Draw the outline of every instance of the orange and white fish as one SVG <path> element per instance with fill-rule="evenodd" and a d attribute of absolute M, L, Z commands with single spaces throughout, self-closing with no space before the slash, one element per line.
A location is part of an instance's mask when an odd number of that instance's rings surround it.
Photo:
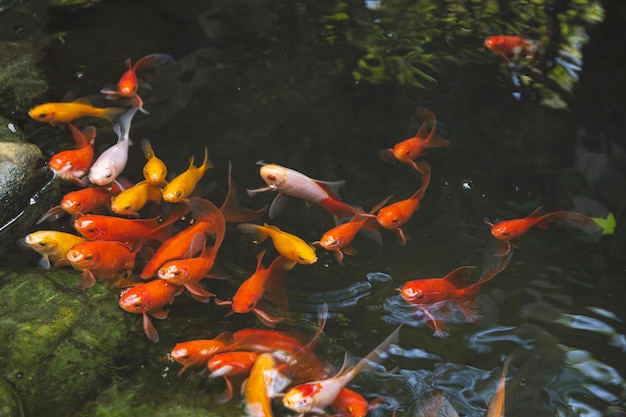
<path fill-rule="evenodd" d="M 103 88 L 100 92 L 106 95 L 107 99 L 116 99 L 121 97 L 130 98 L 135 98 L 140 111 L 147 114 L 148 112 L 143 109 L 143 102 L 137 94 L 137 90 L 139 85 L 138 72 L 153 68 L 157 66 L 175 62 L 174 58 L 167 54 L 152 54 L 140 58 L 133 66 L 129 57 L 125 62 L 127 70 L 120 78 L 117 85 L 117 90 L 112 90 Z"/>
<path fill-rule="evenodd" d="M 133 107 L 120 116 L 119 122 L 112 126 L 118 137 L 117 143 L 104 151 L 91 166 L 88 177 L 90 182 L 97 185 L 106 185 L 112 183 L 122 172 L 127 164 L 129 147 L 132 143 L 129 136 L 131 122 L 137 110 L 137 107 Z"/>
<path fill-rule="evenodd" d="M 197 184 L 203 176 L 205 171 L 213 167 L 213 163 L 208 158 L 208 150 L 205 146 L 204 161 L 198 168 L 194 164 L 194 157 L 192 156 L 189 161 L 189 166 L 187 170 L 170 181 L 163 190 L 163 199 L 168 202 L 173 203 L 185 200 L 192 194 Z"/>
<path fill-rule="evenodd" d="M 252 235 L 254 240 L 258 243 L 265 241 L 268 237 L 272 239 L 275 249 L 283 256 L 289 260 L 292 264 L 285 266 L 290 270 L 296 263 L 303 264 L 312 264 L 316 262 L 317 258 L 314 247 L 297 236 L 283 231 L 277 227 L 264 223 L 264 226 L 250 223 L 243 223 L 238 225 L 237 229 L 244 233 Z"/>
<path fill-rule="evenodd" d="M 425 108 L 420 108 L 421 117 L 426 121 L 423 122 L 415 136 L 407 139 L 396 144 L 393 149 L 385 149 L 378 152 L 379 157 L 384 160 L 394 161 L 395 160 L 407 164 L 417 171 L 423 174 L 423 167 L 413 162 L 418 158 L 426 154 L 426 151 L 431 148 L 442 147 L 447 147 L 450 143 L 436 134 L 436 117 L 431 111 Z M 432 125 L 428 134 L 428 124 Z"/>
<path fill-rule="evenodd" d="M 161 185 L 166 183 L 165 179 L 167 175 L 167 168 L 164 162 L 155 155 L 150 143 L 146 138 L 141 141 L 141 147 L 144 152 L 147 161 L 143 168 L 143 174 L 146 181 L 147 182 L 153 185 Z"/>
<path fill-rule="evenodd" d="M 277 191 L 278 194 L 271 204 L 268 217 L 273 218 L 283 210 L 288 196 L 303 199 L 309 204 L 314 203 L 319 205 L 331 213 L 337 223 L 343 218 L 352 217 L 357 209 L 341 201 L 337 191 L 346 181 L 329 182 L 313 179 L 297 171 L 274 164 L 268 164 L 261 161 L 256 163 L 262 165 L 260 169 L 260 175 L 267 185 L 266 187 L 246 191 L 250 197 L 264 191 Z"/>
<path fill-rule="evenodd" d="M 423 167 L 422 180 L 422 185 L 410 198 L 393 203 L 379 209 L 376 215 L 376 219 L 379 225 L 384 229 L 391 230 L 397 234 L 400 239 L 403 246 L 405 245 L 408 239 L 402 228 L 408 221 L 419 207 L 421 200 L 424 196 L 430 181 L 430 167 L 426 162 L 420 161 Z"/>
<path fill-rule="evenodd" d="M 49 160 L 48 165 L 55 175 L 65 180 L 72 181 L 82 186 L 86 185 L 82 180 L 87 174 L 93 161 L 94 151 L 94 144 L 96 133 L 94 126 L 89 126 L 82 132 L 75 127 L 71 122 L 68 125 L 73 135 L 76 145 L 76 149 L 62 151 L 55 154 Z"/>
<path fill-rule="evenodd" d="M 124 290 L 120 295 L 119 304 L 121 308 L 128 312 L 143 315 L 143 329 L 148 339 L 155 343 L 159 342 L 159 335 L 148 315 L 161 319 L 167 318 L 169 311 L 164 308 L 167 304 L 172 304 L 175 296 L 179 295 L 183 291 L 182 287 L 167 282 L 162 280 L 153 280 Z"/>
<path fill-rule="evenodd" d="M 248 376 L 259 355 L 255 352 L 243 351 L 233 351 L 229 352 L 217 353 L 208 360 L 207 367 L 210 372 L 209 378 L 223 377 L 226 384 L 226 389 L 225 393 L 219 396 L 216 401 L 219 403 L 225 403 L 231 399 L 234 391 L 232 380 L 230 379 L 239 377 L 239 379 Z"/>
<path fill-rule="evenodd" d="M 50 123 L 53 126 L 58 124 L 67 123 L 79 118 L 89 116 L 91 117 L 102 118 L 111 122 L 115 121 L 126 109 L 122 108 L 100 108 L 92 106 L 89 102 L 84 99 L 79 99 L 72 102 L 52 102 L 43 104 L 36 106 L 29 111 L 29 116 L 37 121 Z"/>
<path fill-rule="evenodd" d="M 74 245 L 87 241 L 84 237 L 64 232 L 49 230 L 39 230 L 28 235 L 18 241 L 18 245 L 29 248 L 33 250 L 42 256 L 39 262 L 39 266 L 43 268 L 49 268 L 52 266 L 59 266 L 67 261 L 67 253 Z"/>
<path fill-rule="evenodd" d="M 348 361 L 346 360 L 340 371 L 333 377 L 321 380 L 304 383 L 291 388 L 285 394 L 282 399 L 283 405 L 294 412 L 301 413 L 324 413 L 324 409 L 330 405 L 335 400 L 342 388 L 354 378 L 359 373 L 369 368 L 373 362 L 379 360 L 382 353 L 387 350 L 390 345 L 399 342 L 399 332 L 401 327 L 398 327 L 380 344 L 371 352 L 354 366 L 348 366 Z"/>
<path fill-rule="evenodd" d="M 178 373 L 178 378 L 184 373 L 186 369 L 201 367 L 205 368 L 209 359 L 216 353 L 221 351 L 227 346 L 232 344 L 232 334 L 227 331 L 221 333 L 213 339 L 200 339 L 177 343 L 168 355 L 168 357 L 183 366 Z"/>
<path fill-rule="evenodd" d="M 599 224 L 590 217 L 580 213 L 565 211 L 560 211 L 549 213 L 543 215 L 539 214 L 543 206 L 540 206 L 525 218 L 507 220 L 498 222 L 494 224 L 485 219 L 485 223 L 489 226 L 492 236 L 503 242 L 505 246 L 503 250 L 506 255 L 511 247 L 519 248 L 516 241 L 520 237 L 524 235 L 531 227 L 536 226 L 542 229 L 546 229 L 551 223 L 556 222 L 577 228 L 588 233 L 595 233 L 604 230 Z"/>

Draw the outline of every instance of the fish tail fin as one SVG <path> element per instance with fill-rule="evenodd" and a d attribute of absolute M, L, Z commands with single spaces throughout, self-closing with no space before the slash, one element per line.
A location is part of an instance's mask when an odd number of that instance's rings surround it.
<path fill-rule="evenodd" d="M 435 135 L 433 138 L 428 140 L 428 147 L 434 148 L 435 147 L 448 147 L 449 145 L 449 141 L 445 139 L 438 135 Z"/>
<path fill-rule="evenodd" d="M 227 195 L 220 209 L 227 223 L 228 222 L 249 222 L 257 219 L 263 216 L 267 211 L 268 207 L 267 205 L 258 210 L 255 210 L 243 207 L 239 203 L 239 199 L 237 193 L 237 187 L 232 178 L 232 165 L 229 160 L 228 183 L 228 190 Z"/>
<path fill-rule="evenodd" d="M 145 139 L 142 139 L 140 144 L 141 148 L 144 153 L 147 160 L 151 159 L 151 158 L 155 157 L 155 155 L 149 140 L 144 138 Z"/>
<path fill-rule="evenodd" d="M 204 159 L 202 165 L 198 168 L 203 172 L 214 167 L 214 164 L 209 160 L 208 155 L 208 149 L 209 148 L 205 147 L 204 152 Z"/>
<path fill-rule="evenodd" d="M 250 234 L 255 241 L 261 243 L 267 239 L 269 235 L 263 228 L 263 227 L 256 224 L 250 223 L 242 223 L 237 226 L 237 229 L 241 232 L 245 234 Z"/>
<path fill-rule="evenodd" d="M 111 107 L 107 108 L 105 108 L 102 113 L 102 117 L 112 123 L 121 118 L 124 113 L 126 110 L 125 108 Z"/>
<path fill-rule="evenodd" d="M 399 335 L 402 325 L 400 325 L 382 342 L 367 355 L 362 359 L 350 370 L 345 373 L 350 372 L 353 376 L 371 366 L 371 362 L 377 363 L 381 359 L 384 352 L 388 349 L 391 344 L 395 344 L 399 342 Z"/>
<path fill-rule="evenodd" d="M 549 213 L 541 217 L 541 219 L 537 224 L 538 227 L 544 229 L 553 222 L 575 228 L 587 233 L 593 233 L 602 231 L 603 229 L 599 224 L 590 217 L 580 213 L 564 211 L 559 211 L 557 212 Z"/>
<path fill-rule="evenodd" d="M 157 53 L 144 56 L 137 61 L 133 67 L 135 72 L 139 72 L 150 69 L 155 68 L 162 65 L 176 62 L 172 56 L 168 54 Z"/>

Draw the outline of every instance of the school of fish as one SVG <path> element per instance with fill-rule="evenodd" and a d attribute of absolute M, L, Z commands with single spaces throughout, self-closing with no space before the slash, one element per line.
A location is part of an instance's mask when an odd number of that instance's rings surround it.
<path fill-rule="evenodd" d="M 226 403 L 240 390 L 248 417 L 269 417 L 282 408 L 301 415 L 310 413 L 363 417 L 378 403 L 349 388 L 352 378 L 382 362 L 390 345 L 400 343 L 401 325 L 361 360 L 355 361 L 348 352 L 340 370 L 315 354 L 315 346 L 329 315 L 326 308 L 320 309 L 317 333 L 312 336 L 274 328 L 290 316 L 283 280 L 295 268 L 304 268 L 318 261 L 317 248 L 332 253 L 343 268 L 351 267 L 344 255 L 358 257 L 355 241 L 360 231 L 382 245 L 382 233 L 392 232 L 402 247 L 411 239 L 405 227 L 415 215 L 430 186 L 431 169 L 424 157 L 429 149 L 446 148 L 450 142 L 437 134 L 435 113 L 425 108 L 418 109 L 423 122 L 415 135 L 377 153 L 381 160 L 408 166 L 421 180 L 405 199 L 384 198 L 369 210 L 342 201 L 338 191 L 345 181 L 321 181 L 291 168 L 261 161 L 259 173 L 266 186 L 246 190 L 250 198 L 267 191 L 277 194 L 270 206 L 254 209 L 240 206 L 230 164 L 227 179 L 228 193 L 220 207 L 197 192 L 205 173 L 213 167 L 207 146 L 203 150 L 203 161 L 197 166 L 193 154 L 185 171 L 173 177 L 148 139 L 140 142 L 146 161 L 141 173 L 126 172 L 133 120 L 137 112 L 149 114 L 138 94 L 143 71 L 177 63 L 167 54 L 150 54 L 139 59 L 133 66 L 129 58 L 116 88 L 102 88 L 105 98 L 120 103 L 120 107 L 94 107 L 86 100 L 45 103 L 34 107 L 28 114 L 35 120 L 68 129 L 77 147 L 52 155 L 48 163 L 55 176 L 75 187 L 42 217 L 36 226 L 51 225 L 24 236 L 17 244 L 41 254 L 40 268 L 72 267 L 79 274 L 78 286 L 87 289 L 100 280 L 119 293 L 119 307 L 130 313 L 141 315 L 145 336 L 155 344 L 160 336 L 152 319 L 166 320 L 176 298 L 185 294 L 201 303 L 213 303 L 227 315 L 253 313 L 263 326 L 222 333 L 212 339 L 193 339 L 175 344 L 167 357 L 181 366 L 178 377 L 188 369 L 207 378 L 223 378 L 226 390 L 214 400 Z M 482 286 L 489 284 L 505 270 L 525 233 L 534 226 L 544 229 L 553 223 L 574 227 L 588 233 L 610 233 L 616 220 L 591 218 L 583 214 L 564 211 L 541 214 L 542 206 L 526 217 L 487 223 L 486 233 L 492 235 L 479 279 L 471 280 L 475 265 L 454 265 L 443 277 L 406 280 L 396 292 L 438 337 L 446 337 L 446 311 L 459 310 L 468 322 L 477 321 L 476 298 Z M 242 237 L 265 247 L 258 252 L 255 271 L 231 294 L 214 294 L 210 287 L 213 280 L 226 278 L 213 271 L 230 222 Z M 285 209 L 289 196 L 320 207 L 333 216 L 336 226 L 320 233 L 319 240 L 311 242 L 269 223 Z M 537 49 L 537 43 L 515 36 L 492 36 L 484 44 L 508 63 L 521 58 L 530 59 Z M 79 130 L 76 120 L 88 117 L 110 121 L 118 141 L 95 158 L 96 127 L 88 125 Z M 490 416 L 504 415 L 504 389 L 510 357 L 506 360 L 497 391 L 486 412 Z M 441 394 L 425 402 L 421 415 L 458 415 Z M 69 222 L 68 231 L 56 231 L 55 222 Z M 143 177 L 134 184 L 126 178 Z M 268 253 L 278 253 L 273 259 L 267 261 Z"/>

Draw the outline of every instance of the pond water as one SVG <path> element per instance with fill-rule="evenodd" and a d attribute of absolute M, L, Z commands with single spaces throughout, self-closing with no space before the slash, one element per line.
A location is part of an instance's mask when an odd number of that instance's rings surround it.
<path fill-rule="evenodd" d="M 124 70 L 124 60 L 157 52 L 171 54 L 178 62 L 145 75 L 152 89 L 141 89 L 149 116 L 138 114 L 133 123 L 132 138 L 148 138 L 172 174 L 184 171 L 192 154 L 199 163 L 205 145 L 215 166 L 199 183 L 207 198 L 220 204 L 225 194 L 229 160 L 243 205 L 258 208 L 274 199 L 273 192 L 249 197 L 241 190 L 264 187 L 256 161 L 272 162 L 326 181 L 344 180 L 342 200 L 369 210 L 390 194 L 394 202 L 411 196 L 421 185 L 420 175 L 405 164 L 383 162 L 376 153 L 414 135 L 423 121 L 418 108 L 427 107 L 437 116 L 437 133 L 450 142 L 449 148 L 432 149 L 422 158 L 431 166 L 432 178 L 418 210 L 404 228 L 410 238 L 404 247 L 393 232 L 382 231 L 382 246 L 360 233 L 352 245 L 358 252 L 339 264 L 332 253 L 317 248 L 318 260 L 314 265 L 298 265 L 286 275 L 285 286 L 293 321 L 278 328 L 314 335 L 319 305 L 328 304 L 329 318 L 316 351 L 322 361 L 339 370 L 346 350 L 358 358 L 365 355 L 402 323 L 399 342 L 391 347 L 383 362 L 389 374 L 360 373 L 349 386 L 376 403 L 370 415 L 421 416 L 428 398 L 443 392 L 460 416 L 483 416 L 495 392 L 505 358 L 511 358 L 506 389 L 506 416 L 593 416 L 624 415 L 626 330 L 624 305 L 626 266 L 624 216 L 626 207 L 623 100 L 623 41 L 615 33 L 624 5 L 577 1 L 529 2 L 381 1 L 240 2 L 102 2 L 85 9 L 75 8 L 51 11 L 42 23 L 24 26 L 27 35 L 47 38 L 39 61 L 52 85 L 46 100 L 59 101 L 70 89 L 75 97 L 96 96 L 103 86 L 113 87 Z M 412 310 L 396 290 L 409 280 L 443 276 L 461 266 L 474 265 L 470 280 L 475 282 L 489 261 L 493 239 L 485 222 L 524 217 L 541 205 L 544 213 L 565 210 L 600 218 L 614 212 L 618 225 L 614 235 L 592 236 L 556 223 L 544 230 L 534 228 L 521 238 L 504 270 L 479 290 L 477 322 L 468 322 L 456 307 L 438 317 L 445 322 L 445 335 L 434 332 L 421 312 Z M 222 406 L 211 400 L 224 386 L 201 379 L 177 378 L 178 365 L 160 361 L 175 343 L 262 324 L 251 315 L 223 318 L 228 309 L 187 299 L 173 304 L 168 322 L 185 323 L 170 327 L 159 322 L 161 341 L 146 353 L 144 364 L 112 378 L 136 404 L 158 404 L 162 396 L 224 415 L 243 415 L 240 395 Z M 263 220 L 312 242 L 335 225 L 332 216 L 320 207 L 292 198 L 281 215 Z M 274 256 L 271 244 L 256 245 L 230 225 L 215 268 L 244 278 L 253 272 L 260 246 Z M 521 56 L 512 67 L 482 45 L 487 35 L 523 34 L 542 43 L 532 62 Z M 16 114 L 26 133 L 48 155 L 59 150 L 53 129 Z M 140 180 L 144 158 L 139 146 L 132 146 L 124 175 L 132 181 Z M 224 299 L 230 297 L 240 279 L 208 286 Z M 98 153 L 113 143 L 115 134 L 103 128 L 96 147 Z M 290 415 L 279 404 L 274 415 Z"/>

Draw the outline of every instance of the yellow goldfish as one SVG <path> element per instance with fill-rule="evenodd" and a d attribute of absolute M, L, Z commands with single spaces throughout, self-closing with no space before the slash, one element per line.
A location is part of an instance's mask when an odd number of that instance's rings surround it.
<path fill-rule="evenodd" d="M 291 381 L 277 369 L 277 362 L 272 353 L 261 353 L 257 358 L 250 372 L 250 374 L 242 390 L 245 401 L 246 414 L 250 417 L 272 417 L 271 398 L 275 396 L 283 390 Z"/>
<path fill-rule="evenodd" d="M 504 416 L 505 406 L 505 393 L 506 379 L 509 365 L 513 357 L 509 356 L 504 362 L 501 376 L 497 385 L 496 392 L 490 402 L 488 406 L 486 417 L 500 417 Z"/>
<path fill-rule="evenodd" d="M 190 165 L 188 169 L 173 179 L 163 190 L 163 199 L 168 202 L 173 203 L 179 202 L 188 198 L 195 189 L 196 185 L 203 175 L 206 170 L 212 168 L 213 164 L 208 160 L 208 150 L 205 146 L 205 155 L 203 164 L 198 167 L 194 167 L 194 157 L 190 157 Z"/>
<path fill-rule="evenodd" d="M 279 229 L 278 227 L 269 225 L 265 223 L 263 226 L 250 223 L 244 223 L 237 226 L 242 233 L 251 234 L 256 241 L 260 243 L 269 237 L 272 239 L 274 246 L 279 253 L 291 261 L 291 265 L 286 265 L 286 269 L 292 269 L 295 263 L 304 264 L 311 264 L 316 262 L 317 258 L 314 247 L 297 236 L 290 234 Z"/>
<path fill-rule="evenodd" d="M 32 118 L 37 121 L 50 123 L 52 125 L 70 122 L 78 118 L 88 116 L 102 118 L 112 122 L 127 109 L 121 108 L 99 108 L 93 106 L 83 99 L 79 99 L 73 102 L 51 102 L 39 105 L 31 109 L 28 114 Z"/>
<path fill-rule="evenodd" d="M 58 266 L 58 262 L 66 260 L 67 252 L 75 245 L 88 240 L 76 235 L 64 232 L 48 230 L 41 230 L 28 235 L 23 239 L 17 242 L 19 245 L 29 247 L 42 256 L 39 262 L 39 266 L 43 268 L 48 268 L 52 265 Z"/>
<path fill-rule="evenodd" d="M 112 197 L 111 202 L 111 210 L 117 214 L 124 215 L 129 215 L 134 214 L 143 208 L 148 201 L 161 202 L 161 189 L 158 185 L 154 185 L 146 181 L 142 181 L 131 187 Z"/>
<path fill-rule="evenodd" d="M 154 185 L 159 185 L 165 183 L 165 179 L 167 174 L 167 168 L 164 162 L 155 155 L 150 143 L 146 138 L 141 141 L 141 147 L 144 152 L 147 161 L 143 169 L 143 174 L 146 181 Z"/>

